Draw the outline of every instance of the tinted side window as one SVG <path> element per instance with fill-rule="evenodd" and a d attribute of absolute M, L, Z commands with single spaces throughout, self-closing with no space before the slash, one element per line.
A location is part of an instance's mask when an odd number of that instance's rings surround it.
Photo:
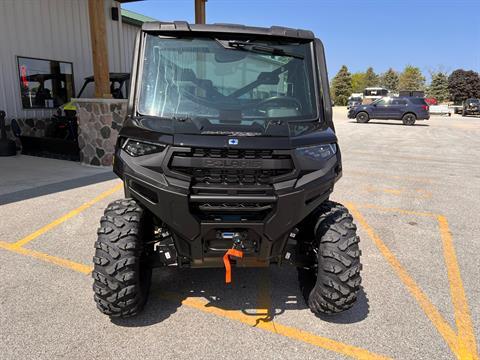
<path fill-rule="evenodd" d="M 393 100 L 392 101 L 392 105 L 406 105 L 407 103 L 407 101 L 402 99 L 395 99 Z"/>
<path fill-rule="evenodd" d="M 417 105 L 427 105 L 427 104 L 423 98 L 411 98 L 410 101 L 412 104 Z"/>

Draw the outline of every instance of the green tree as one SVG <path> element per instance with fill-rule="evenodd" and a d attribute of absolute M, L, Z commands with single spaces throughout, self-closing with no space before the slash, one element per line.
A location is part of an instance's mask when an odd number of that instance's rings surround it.
<path fill-rule="evenodd" d="M 448 79 L 446 74 L 442 72 L 432 73 L 432 80 L 427 92 L 428 96 L 435 98 L 439 102 L 443 102 L 449 98 Z"/>
<path fill-rule="evenodd" d="M 398 92 L 399 77 L 397 73 L 394 69 L 390 68 L 386 71 L 386 72 L 381 75 L 379 80 L 380 86 L 381 86 L 393 92 Z"/>
<path fill-rule="evenodd" d="M 343 65 L 332 81 L 332 87 L 333 99 L 336 105 L 345 106 L 347 103 L 348 99 L 352 92 L 352 79 L 347 67 Z"/>
<path fill-rule="evenodd" d="M 407 65 L 404 70 L 399 77 L 399 90 L 407 90 L 411 91 L 418 90 L 424 90 L 425 86 L 425 79 L 421 71 L 418 67 L 410 66 L 412 65 Z"/>
<path fill-rule="evenodd" d="M 372 67 L 369 67 L 366 72 L 365 75 L 365 87 L 373 87 L 378 86 L 378 77 L 376 73 L 374 71 Z"/>
<path fill-rule="evenodd" d="M 365 85 L 365 73 L 361 72 L 356 72 L 358 73 L 354 73 L 351 75 L 352 81 L 352 92 L 355 93 L 363 93 L 364 90 L 366 86 Z"/>
<path fill-rule="evenodd" d="M 457 103 L 461 102 L 471 97 L 480 97 L 480 79 L 479 74 L 474 71 L 466 71 L 462 69 L 457 69 L 450 74 L 448 81 L 448 87 L 450 95 L 450 99 Z"/>

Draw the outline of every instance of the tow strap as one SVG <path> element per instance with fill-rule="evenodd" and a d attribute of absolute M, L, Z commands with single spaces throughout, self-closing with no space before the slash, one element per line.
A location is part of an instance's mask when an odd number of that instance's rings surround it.
<path fill-rule="evenodd" d="M 233 249 L 226 250 L 228 251 L 224 254 L 223 259 L 224 264 L 226 273 L 225 274 L 225 283 L 231 283 L 231 267 L 230 260 L 229 256 L 231 256 L 239 258 L 243 258 L 243 251 L 232 248 Z"/>

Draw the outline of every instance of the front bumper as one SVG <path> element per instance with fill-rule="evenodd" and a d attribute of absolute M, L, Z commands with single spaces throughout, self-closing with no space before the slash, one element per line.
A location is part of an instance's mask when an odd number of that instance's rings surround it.
<path fill-rule="evenodd" d="M 117 175 L 124 180 L 126 196 L 135 198 L 157 218 L 168 226 L 173 235 L 179 257 L 192 266 L 213 267 L 222 265 L 221 259 L 225 249 L 231 247 L 231 243 L 219 241 L 218 234 L 227 231 L 243 232 L 251 240 L 253 246 L 237 264 L 245 266 L 263 266 L 281 261 L 281 255 L 292 229 L 330 196 L 336 181 L 341 175 L 341 162 L 339 150 L 317 170 L 303 171 L 296 168 L 291 177 L 286 177 L 268 187 L 256 186 L 195 186 L 191 180 L 171 170 L 172 156 L 179 149 L 171 146 L 162 153 L 136 157 L 131 156 L 121 149 L 117 149 L 114 169 Z M 207 205 L 214 208 L 225 208 L 225 215 L 212 218 L 203 216 L 201 209 Z M 241 207 L 254 211 L 253 204 L 258 207 L 264 216 L 255 218 L 237 216 L 242 211 Z M 292 160 L 298 164 L 292 150 Z"/>
<path fill-rule="evenodd" d="M 464 110 L 464 112 L 467 114 L 480 114 L 480 107 L 469 107 Z"/>

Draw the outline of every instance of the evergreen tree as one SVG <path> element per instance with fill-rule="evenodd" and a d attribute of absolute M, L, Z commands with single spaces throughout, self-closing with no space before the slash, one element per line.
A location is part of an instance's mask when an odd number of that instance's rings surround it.
<path fill-rule="evenodd" d="M 435 98 L 439 102 L 443 102 L 449 98 L 448 79 L 445 73 L 439 72 L 432 74 L 432 80 L 430 85 L 428 89 L 428 96 Z"/>
<path fill-rule="evenodd" d="M 393 92 L 398 92 L 399 77 L 396 71 L 391 68 L 389 68 L 386 72 L 382 74 L 379 81 L 381 86 Z"/>
<path fill-rule="evenodd" d="M 372 67 L 369 67 L 366 72 L 365 75 L 365 87 L 373 87 L 378 86 L 378 77 L 375 73 Z"/>
<path fill-rule="evenodd" d="M 462 69 L 457 69 L 449 76 L 448 81 L 448 87 L 450 95 L 450 99 L 457 103 L 461 102 L 471 97 L 480 97 L 480 79 L 479 74 L 474 71 L 466 71 Z"/>
<path fill-rule="evenodd" d="M 399 77 L 399 90 L 406 90 L 411 91 L 420 90 L 424 90 L 425 84 L 425 79 L 421 71 L 418 67 L 410 66 L 412 65 L 407 65 L 404 70 Z"/>
<path fill-rule="evenodd" d="M 352 92 L 355 93 L 363 93 L 364 90 L 366 86 L 365 83 L 365 76 L 366 74 L 362 72 L 356 72 L 358 73 L 354 73 L 351 75 L 352 81 Z"/>
<path fill-rule="evenodd" d="M 352 79 L 347 67 L 343 65 L 332 81 L 332 87 L 333 99 L 336 105 L 344 106 L 348 103 L 348 99 L 352 92 Z"/>

